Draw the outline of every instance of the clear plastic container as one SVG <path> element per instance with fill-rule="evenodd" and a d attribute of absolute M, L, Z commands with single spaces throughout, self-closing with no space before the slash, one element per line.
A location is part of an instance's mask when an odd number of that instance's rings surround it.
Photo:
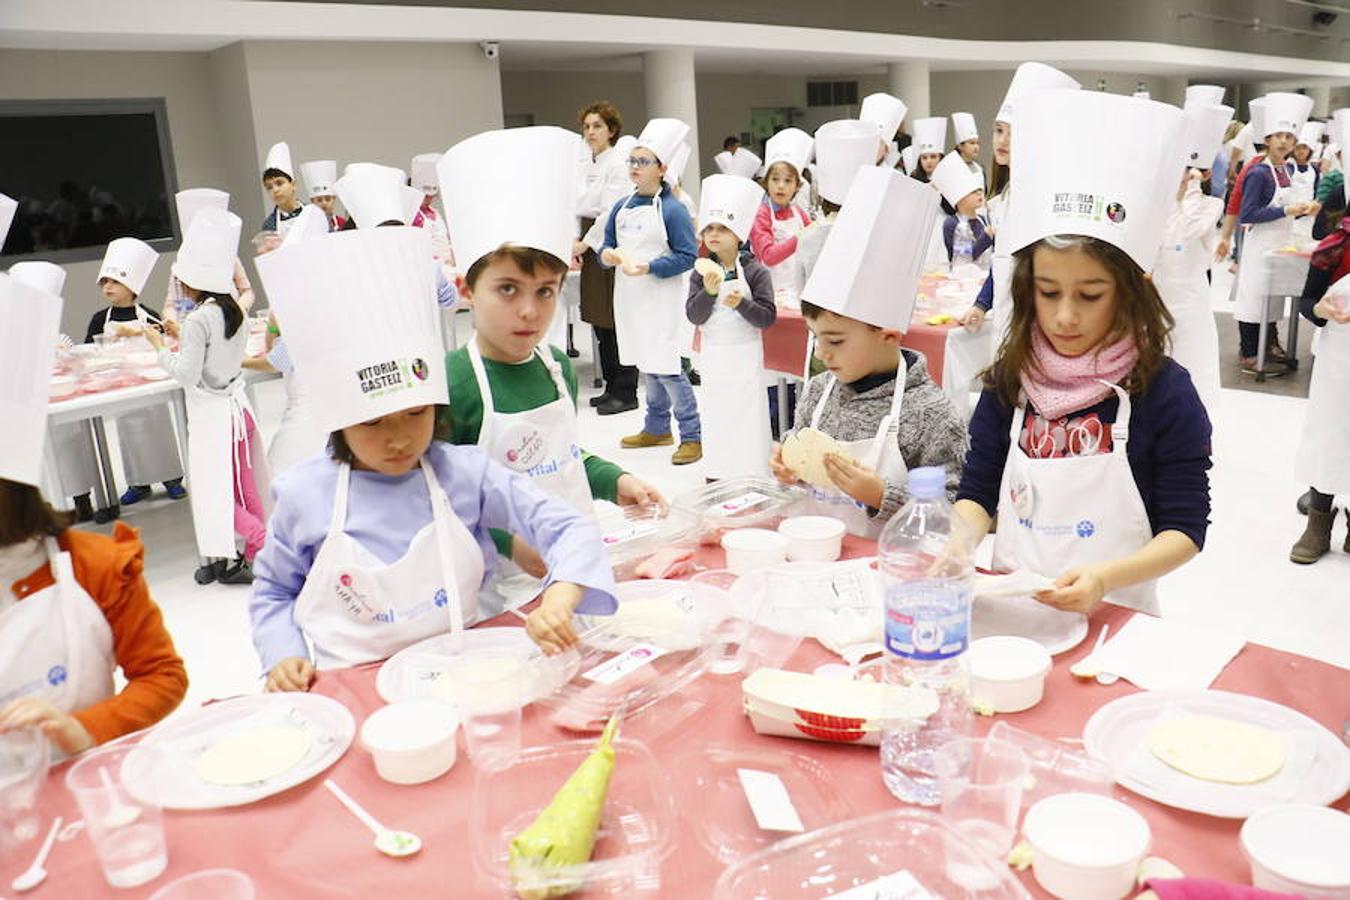
<path fill-rule="evenodd" d="M 637 506 L 619 507 L 611 505 L 602 510 L 597 507 L 597 525 L 601 533 L 601 542 L 619 580 L 635 577 L 634 568 L 644 559 L 660 549 L 687 544 L 692 548 L 696 543 L 695 534 L 699 520 L 698 515 L 689 509 L 651 504 Z"/>
<path fill-rule="evenodd" d="M 719 545 L 723 533 L 739 528 L 755 528 L 774 529 L 785 517 L 802 512 L 809 494 L 801 488 L 781 484 L 773 479 L 752 476 L 721 480 L 681 495 L 675 499 L 674 506 L 694 513 L 698 518 L 698 539 L 705 545 Z"/>
<path fill-rule="evenodd" d="M 792 836 L 792 832 L 761 829 L 747 796 L 739 770 L 769 773 L 780 779 L 803 829 L 809 831 L 852 819 L 855 814 L 827 767 L 808 756 L 777 748 L 767 750 L 713 744 L 688 747 L 670 766 L 677 797 L 697 797 L 698 814 L 690 817 L 702 847 L 726 865 Z"/>
<path fill-rule="evenodd" d="M 559 868 L 552 888 L 585 887 L 585 897 L 655 895 L 661 892 L 661 863 L 673 847 L 676 816 L 674 799 L 664 770 L 643 743 L 619 738 L 614 744 L 616 758 L 597 839 L 589 863 Z M 475 869 L 512 895 L 508 848 L 513 837 L 529 826 L 595 746 L 593 739 L 526 749 L 516 764 L 498 772 L 479 772 L 476 777 L 472 813 L 471 842 Z"/>
<path fill-rule="evenodd" d="M 785 840 L 745 858 L 725 871 L 712 892 L 715 900 L 808 900 L 829 897 L 835 900 L 873 900 L 880 897 L 933 898 L 980 898 L 984 900 L 1021 900 L 1030 896 L 1003 862 L 986 856 L 933 813 L 914 809 L 898 809 L 832 826 Z"/>

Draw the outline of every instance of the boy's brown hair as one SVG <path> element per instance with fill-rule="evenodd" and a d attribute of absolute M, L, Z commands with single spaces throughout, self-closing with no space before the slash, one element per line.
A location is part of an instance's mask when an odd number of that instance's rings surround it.
<path fill-rule="evenodd" d="M 623 124 L 622 116 L 616 106 L 608 100 L 598 100 L 581 109 L 578 114 L 578 123 L 584 125 L 586 117 L 593 114 L 598 115 L 606 124 L 610 130 L 609 145 L 613 146 L 622 132 Z"/>
<path fill-rule="evenodd" d="M 802 183 L 801 177 L 795 166 L 785 160 L 779 160 L 770 165 L 765 173 L 764 182 L 766 184 L 775 171 L 781 167 L 787 171 L 790 172 L 799 189 Z"/>
<path fill-rule="evenodd" d="M 535 274 L 536 267 L 540 267 L 558 277 L 565 276 L 569 265 L 550 253 L 532 248 L 508 244 L 502 244 L 496 249 L 479 258 L 468 270 L 464 277 L 468 287 L 472 289 L 485 268 L 494 263 L 509 260 L 526 274 L 531 276 Z"/>

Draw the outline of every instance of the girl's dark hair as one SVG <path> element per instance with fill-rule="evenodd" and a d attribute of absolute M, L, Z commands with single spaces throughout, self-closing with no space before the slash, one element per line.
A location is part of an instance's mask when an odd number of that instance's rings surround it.
<path fill-rule="evenodd" d="M 237 302 L 232 296 L 226 293 L 203 291 L 198 296 L 198 305 L 203 304 L 209 300 L 215 300 L 223 313 L 225 325 L 225 336 L 228 340 L 233 337 L 244 322 L 244 314 Z"/>
<path fill-rule="evenodd" d="M 1006 190 L 1010 182 L 1010 167 L 993 161 L 991 168 L 989 187 L 987 193 L 988 198 L 996 197 Z"/>
<path fill-rule="evenodd" d="M 1057 250 L 1079 249 L 1100 263 L 1113 276 L 1116 302 L 1113 321 L 1101 344 L 1107 345 L 1129 335 L 1138 350 L 1138 362 L 1122 384 L 1132 395 L 1143 393 L 1164 364 L 1173 320 L 1153 283 L 1124 251 L 1110 243 L 1082 235 L 1058 235 L 1038 241 L 1016 253 L 1011 283 L 1012 315 L 1008 331 L 1000 346 L 994 363 L 983 375 L 984 386 L 993 388 L 1010 407 L 1018 404 L 1023 372 L 1037 365 L 1032 346 L 1032 331 L 1036 320 L 1034 256 L 1037 249 L 1044 246 Z"/>
<path fill-rule="evenodd" d="M 837 213 L 841 208 L 841 204 L 835 203 L 821 196 L 819 200 L 822 212 L 827 215 L 833 213 Z"/>
<path fill-rule="evenodd" d="M 783 169 L 791 173 L 799 188 L 802 183 L 802 178 L 795 166 L 785 160 L 779 160 L 770 165 L 765 173 L 764 180 L 766 184 L 775 170 Z"/>
<path fill-rule="evenodd" d="M 337 430 L 330 433 L 327 445 L 328 455 L 337 462 L 355 466 L 358 460 L 346 440 L 342 430 Z M 449 412 L 449 405 L 436 404 L 433 409 L 433 414 L 435 421 L 433 428 L 433 440 L 450 441 Z"/>
<path fill-rule="evenodd" d="M 68 512 L 60 512 L 52 508 L 43 497 L 39 489 L 33 486 L 0 478 L 0 547 L 8 547 L 37 537 L 56 536 L 74 524 L 74 515 Z"/>

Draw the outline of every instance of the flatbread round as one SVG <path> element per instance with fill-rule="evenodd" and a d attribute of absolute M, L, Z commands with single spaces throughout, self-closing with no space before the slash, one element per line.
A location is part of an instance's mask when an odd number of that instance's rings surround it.
<path fill-rule="evenodd" d="M 201 781 L 222 786 L 234 786 L 264 782 L 285 772 L 304 759 L 313 743 L 310 733 L 302 728 L 279 725 L 246 730 L 217 741 L 198 757 L 195 764 L 195 770 Z"/>
<path fill-rule="evenodd" d="M 848 458 L 848 454 L 841 443 L 823 432 L 807 427 L 788 437 L 782 444 L 782 458 L 784 463 L 800 480 L 821 488 L 835 488 L 834 482 L 830 478 L 824 462 L 825 456 L 832 453 Z"/>
<path fill-rule="evenodd" d="M 706 257 L 699 257 L 694 264 L 694 269 L 701 277 L 712 273 L 722 274 L 722 267 L 711 259 Z"/>
<path fill-rule="evenodd" d="M 1228 784 L 1250 784 L 1266 780 L 1283 769 L 1287 756 L 1287 742 L 1276 732 L 1242 722 L 1215 717 L 1196 716 L 1168 720 L 1155 725 L 1148 734 L 1148 749 L 1161 761 L 1185 774 L 1206 781 Z"/>

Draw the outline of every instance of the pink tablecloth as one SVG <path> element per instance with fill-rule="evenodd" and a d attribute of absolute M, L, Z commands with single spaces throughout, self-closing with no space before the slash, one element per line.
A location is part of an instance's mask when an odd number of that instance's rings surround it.
<path fill-rule="evenodd" d="M 775 324 L 762 332 L 765 369 L 800 377 L 805 369 L 808 328 L 800 311 L 780 308 Z M 914 322 L 902 342 L 903 346 L 924 354 L 931 377 L 936 384 L 941 386 L 947 334 L 955 325 L 934 326 Z"/>
<path fill-rule="evenodd" d="M 57 846 L 48 864 L 50 879 L 29 897 L 44 898 L 111 896 L 142 898 L 174 877 L 205 867 L 234 867 L 249 873 L 258 883 L 260 900 L 313 898 L 498 897 L 504 894 L 474 874 L 468 826 L 475 770 L 463 758 L 448 775 L 422 786 L 399 787 L 378 780 L 367 752 L 355 746 L 327 773 L 386 824 L 420 834 L 425 848 L 415 859 L 389 860 L 375 853 L 369 832 L 338 805 L 316 780 L 246 808 L 208 812 L 173 812 L 166 815 L 170 863 L 167 873 L 145 888 L 115 891 L 105 886 L 87 836 Z M 740 709 L 740 677 L 708 675 L 625 725 L 624 736 L 644 741 L 663 763 L 696 742 L 713 742 L 765 749 L 788 749 L 817 759 L 834 776 L 839 794 L 858 816 L 897 806 L 881 782 L 877 751 L 755 735 Z M 1216 688 L 1264 697 L 1302 711 L 1339 734 L 1348 711 L 1350 670 L 1249 644 L 1214 683 Z M 1249 873 L 1236 843 L 1240 822 L 1178 811 L 1118 789 L 1115 795 L 1146 816 L 1153 829 L 1155 853 L 1170 859 L 1191 875 L 1245 883 Z M 1079 736 L 1089 716 L 1104 703 L 1137 690 L 1124 681 L 1110 687 L 1075 682 L 1066 670 L 1089 649 L 1085 645 L 1058 658 L 1047 684 L 1046 699 L 1033 710 L 1005 717 L 1013 725 L 1048 737 Z M 678 770 L 668 771 L 681 811 L 676 850 L 664 863 L 661 897 L 706 897 L 723 866 L 702 847 L 693 829 L 698 808 Z M 381 704 L 374 687 L 377 665 L 322 673 L 314 690 L 343 702 L 360 722 Z M 572 738 L 547 722 L 543 713 L 533 707 L 526 712 L 525 737 L 529 744 L 544 744 Z M 57 770 L 44 795 L 45 815 L 77 816 Z M 0 885 L 4 885 L 32 859 L 36 840 L 0 862 Z M 792 668 L 811 667 L 828 656 L 810 641 L 793 661 Z M 1112 606 L 1101 612 L 1094 624 L 1111 623 L 1115 631 L 1132 613 Z M 869 553 L 871 545 L 849 538 L 848 555 Z M 701 553 L 704 565 L 719 565 L 721 550 Z M 1022 879 L 1035 896 L 1044 896 L 1027 872 Z M 980 719 L 977 729 L 987 731 L 994 719 Z M 545 797 L 557 786 L 539 785 Z"/>

